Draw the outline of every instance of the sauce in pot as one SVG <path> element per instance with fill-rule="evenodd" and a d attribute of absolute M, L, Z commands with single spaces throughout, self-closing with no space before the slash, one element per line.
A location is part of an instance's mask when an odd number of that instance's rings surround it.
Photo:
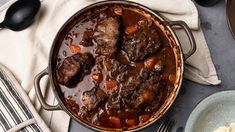
<path fill-rule="evenodd" d="M 97 126 L 108 128 L 120 128 L 124 130 L 128 128 L 135 127 L 144 123 L 150 119 L 161 107 L 164 103 L 174 87 L 176 76 L 176 61 L 172 46 L 166 36 L 157 26 L 152 19 L 126 7 L 116 6 L 112 6 L 99 11 L 90 13 L 89 17 L 82 18 L 65 36 L 57 57 L 57 80 L 60 85 L 60 88 L 64 96 L 66 107 L 78 117 Z"/>

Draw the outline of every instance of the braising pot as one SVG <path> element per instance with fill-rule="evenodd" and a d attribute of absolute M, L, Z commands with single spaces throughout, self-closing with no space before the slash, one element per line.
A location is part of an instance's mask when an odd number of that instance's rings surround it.
<path fill-rule="evenodd" d="M 122 129 L 113 129 L 100 127 L 85 121 L 84 121 L 76 116 L 67 108 L 63 99 L 63 95 L 60 89 L 56 79 L 56 58 L 61 45 L 57 42 L 61 42 L 61 34 L 68 32 L 69 23 L 73 22 L 75 18 L 77 18 L 83 13 L 92 9 L 96 9 L 98 7 L 110 5 L 121 5 L 130 8 L 135 8 L 139 10 L 143 13 L 150 15 L 154 20 L 155 23 L 167 37 L 172 46 L 175 57 L 176 63 L 176 77 L 175 84 L 173 89 L 165 101 L 162 107 L 146 122 L 142 124 L 135 127 L 136 128 L 126 129 L 129 131 L 134 131 L 139 130 L 148 126 L 163 116 L 173 103 L 177 96 L 179 92 L 181 85 L 183 77 L 184 65 L 184 61 L 194 53 L 196 49 L 196 46 L 194 38 L 188 26 L 182 21 L 168 21 L 161 16 L 159 14 L 144 6 L 139 4 L 127 1 L 105 1 L 103 2 L 99 2 L 88 6 L 79 11 L 72 16 L 61 28 L 57 34 L 52 45 L 50 53 L 49 62 L 49 66 L 35 77 L 34 83 L 37 95 L 40 102 L 43 108 L 47 110 L 64 110 L 68 114 L 75 120 L 85 126 L 89 128 L 93 129 L 97 131 L 122 131 Z M 59 103 L 55 106 L 52 106 L 46 103 L 43 97 L 39 86 L 41 78 L 46 75 L 48 75 L 50 79 L 52 85 L 52 89 Z M 191 48 L 188 52 L 184 54 L 181 49 L 180 43 L 173 29 L 174 26 L 184 29 L 189 39 L 190 43 L 189 43 Z"/>

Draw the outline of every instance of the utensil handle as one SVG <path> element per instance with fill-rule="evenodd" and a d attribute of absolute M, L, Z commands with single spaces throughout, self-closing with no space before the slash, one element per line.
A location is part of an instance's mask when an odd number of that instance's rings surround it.
<path fill-rule="evenodd" d="M 4 22 L 0 23 L 0 30 L 2 27 L 3 29 L 5 25 L 2 23 Z"/>
<path fill-rule="evenodd" d="M 54 106 L 47 104 L 43 97 L 42 93 L 40 89 L 40 80 L 41 80 L 43 76 L 48 75 L 48 68 L 45 69 L 37 75 L 36 76 L 34 80 L 34 85 L 37 97 L 38 97 L 39 101 L 44 109 L 49 110 L 61 110 L 61 108 L 59 104 L 58 104 L 55 106 Z"/>
<path fill-rule="evenodd" d="M 193 35 L 190 29 L 186 23 L 182 21 L 169 21 L 170 26 L 173 28 L 173 26 L 179 26 L 184 29 L 189 39 L 191 48 L 190 49 L 187 53 L 183 53 L 184 55 L 184 59 L 187 60 L 194 52 L 195 54 L 196 48 L 196 43 Z"/>

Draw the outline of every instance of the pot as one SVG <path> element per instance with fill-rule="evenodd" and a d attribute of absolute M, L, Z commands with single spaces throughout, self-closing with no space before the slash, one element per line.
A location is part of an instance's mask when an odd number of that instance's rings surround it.
<path fill-rule="evenodd" d="M 61 28 L 57 34 L 52 45 L 50 52 L 49 62 L 49 66 L 35 77 L 34 84 L 37 96 L 43 108 L 50 111 L 53 110 L 62 110 L 66 112 L 75 120 L 81 124 L 96 131 L 122 131 L 122 129 L 117 129 L 105 128 L 97 126 L 81 119 L 76 116 L 67 108 L 63 99 L 63 95 L 56 80 L 56 71 L 55 73 L 56 65 L 56 60 L 57 54 L 61 45 L 61 38 L 62 40 L 61 34 L 68 32 L 70 24 L 75 22 L 74 19 L 79 17 L 83 13 L 92 9 L 96 9 L 103 6 L 112 5 L 119 5 L 124 6 L 129 8 L 133 8 L 137 9 L 143 13 L 150 15 L 154 20 L 157 25 L 167 37 L 170 42 L 171 42 L 175 57 L 177 69 L 176 67 L 176 79 L 174 87 L 170 94 L 165 101 L 161 108 L 146 122 L 133 128 L 127 129 L 127 131 L 134 131 L 142 129 L 148 126 L 161 118 L 171 106 L 175 100 L 179 92 L 181 85 L 183 77 L 184 65 L 184 61 L 193 54 L 196 50 L 196 46 L 194 38 L 189 28 L 184 21 L 168 21 L 162 17 L 159 13 L 155 12 L 148 8 L 142 5 L 133 2 L 125 1 L 102 1 L 104 2 L 99 2 L 88 6 L 79 11 L 72 16 Z M 52 106 L 46 103 L 43 97 L 42 93 L 40 89 L 40 82 L 41 78 L 46 75 L 48 75 L 50 79 L 52 85 L 52 89 L 59 103 L 55 106 Z M 173 28 L 177 27 L 176 28 L 180 27 L 185 30 L 190 42 L 190 49 L 187 53 L 183 53 L 178 38 L 173 29 Z"/>

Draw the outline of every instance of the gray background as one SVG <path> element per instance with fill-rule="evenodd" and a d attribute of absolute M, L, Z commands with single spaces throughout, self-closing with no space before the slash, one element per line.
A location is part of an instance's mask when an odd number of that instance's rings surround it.
<path fill-rule="evenodd" d="M 226 17 L 225 2 L 222 0 L 217 5 L 210 7 L 202 7 L 197 5 L 201 21 L 201 25 L 205 35 L 211 54 L 214 63 L 219 77 L 222 81 L 222 84 L 218 86 L 206 86 L 195 83 L 188 80 L 184 79 L 181 91 L 172 108 L 168 112 L 166 116 L 171 116 L 175 121 L 175 125 L 171 132 L 175 132 L 178 127 L 184 127 L 189 116 L 194 107 L 203 99 L 208 96 L 216 92 L 231 89 L 235 89 L 235 42 L 231 34 L 227 25 Z M 70 132 L 92 132 L 92 131 L 82 126 L 73 120 L 71 120 L 70 128 Z M 159 121 L 147 128 L 142 130 L 144 132 L 155 132 L 158 125 Z"/>
<path fill-rule="evenodd" d="M 181 91 L 175 102 L 171 108 L 163 118 L 168 116 L 174 119 L 175 123 L 174 128 L 173 126 L 172 132 L 175 132 L 178 127 L 184 127 L 187 120 L 191 112 L 196 105 L 202 100 L 206 97 L 216 92 L 231 89 L 235 89 L 235 42 L 231 34 L 227 25 L 226 17 L 225 2 L 221 0 L 218 4 L 212 7 L 202 7 L 197 5 L 201 21 L 201 25 L 205 35 L 211 54 L 214 63 L 219 77 L 222 81 L 222 84 L 218 86 L 206 86 L 195 83 L 188 80 L 184 79 Z M 75 121 L 71 119 L 70 128 L 69 132 L 92 132 L 92 131 L 82 126 Z M 149 127 L 142 130 L 143 132 L 147 131 L 152 132 L 156 131 L 157 126 L 163 120 L 160 120 Z M 4 3 L 4 2 L 8 0 L 0 0 L 0 5 Z"/>

